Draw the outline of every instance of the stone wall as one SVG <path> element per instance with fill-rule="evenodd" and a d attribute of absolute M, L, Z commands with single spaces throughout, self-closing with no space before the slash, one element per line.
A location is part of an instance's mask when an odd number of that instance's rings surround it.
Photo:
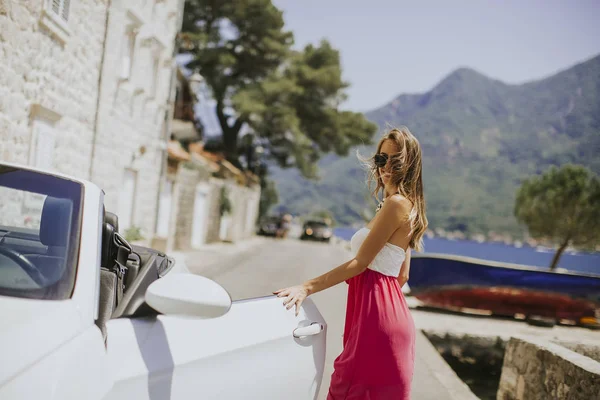
<path fill-rule="evenodd" d="M 235 241 L 246 239 L 253 235 L 255 230 L 255 225 L 258 212 L 258 199 L 261 193 L 255 188 L 251 188 L 243 186 L 229 185 L 230 200 L 232 201 L 232 225 L 228 236 L 228 240 Z"/>
<path fill-rule="evenodd" d="M 591 358 L 600 363 L 600 336 L 597 341 L 587 340 L 581 340 L 575 341 L 553 340 L 553 342 L 585 356 Z"/>
<path fill-rule="evenodd" d="M 106 0 L 84 0 L 71 2 L 67 20 L 56 24 L 46 1 L 34 0 L 8 1 L 3 0 L 0 9 L 0 159 L 9 162 L 34 165 L 89 179 L 89 163 L 92 147 L 98 87 L 107 9 Z M 41 158 L 35 156 L 37 147 L 41 150 Z"/>
<path fill-rule="evenodd" d="M 220 212 L 220 199 L 221 191 L 225 183 L 223 180 L 212 178 L 209 181 L 208 208 L 208 219 L 209 223 L 207 227 L 206 242 L 209 243 L 217 242 L 221 240 L 220 235 L 221 217 Z"/>
<path fill-rule="evenodd" d="M 258 216 L 260 195 L 260 186 L 250 187 L 237 185 L 234 181 L 225 181 L 224 186 L 232 207 L 231 213 L 223 218 L 228 224 L 228 228 L 220 233 L 221 239 L 227 241 L 234 242 L 248 238 L 254 235 L 256 221 Z M 217 203 L 219 203 L 220 193 L 219 191 L 216 196 Z"/>
<path fill-rule="evenodd" d="M 534 337 L 524 336 L 517 336 L 510 339 L 506 348 L 500 386 L 497 396 L 498 400 L 560 399 L 579 400 L 600 400 L 600 363 L 593 359 L 568 349 L 556 343 Z"/>
<path fill-rule="evenodd" d="M 119 198 L 125 173 L 135 174 L 135 192 L 131 226 L 142 228 L 143 236 L 150 238 L 154 235 L 157 214 L 158 196 L 165 161 L 169 113 L 174 91 L 170 85 L 175 69 L 173 50 L 175 37 L 180 28 L 180 17 L 183 3 L 179 0 L 150 1 L 138 0 L 113 0 L 109 14 L 105 56 L 100 89 L 99 121 L 94 153 L 91 179 L 106 191 L 105 203 L 108 210 L 121 214 L 125 212 Z"/>
<path fill-rule="evenodd" d="M 179 190 L 175 232 L 175 242 L 174 247 L 179 250 L 187 250 L 192 248 L 192 233 L 195 202 L 197 189 L 198 185 L 204 184 L 208 193 L 210 190 L 209 181 L 210 177 L 210 173 L 199 166 L 188 163 L 180 166 L 177 174 L 178 192 Z M 208 213 L 209 205 L 210 204 L 206 204 L 206 212 Z M 210 220 L 207 214 L 206 221 Z M 207 203 L 209 202 L 207 197 Z"/>

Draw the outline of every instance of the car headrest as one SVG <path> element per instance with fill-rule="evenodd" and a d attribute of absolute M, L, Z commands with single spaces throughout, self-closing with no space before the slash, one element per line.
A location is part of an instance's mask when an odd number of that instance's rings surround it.
<path fill-rule="evenodd" d="M 42 211 L 40 227 L 40 239 L 42 243 L 47 246 L 59 246 L 63 247 L 67 245 L 68 241 L 73 207 L 71 201 L 67 199 L 62 199 L 48 196 L 45 200 Z"/>
<path fill-rule="evenodd" d="M 124 266 L 127 262 L 129 255 L 132 251 L 131 247 L 123 237 L 118 233 L 113 225 L 104 221 L 102 233 L 102 238 L 101 267 L 111 269 L 117 261 Z"/>
<path fill-rule="evenodd" d="M 105 222 L 108 223 L 113 226 L 114 229 L 117 233 L 119 230 L 118 221 L 118 217 L 116 214 L 109 212 L 105 212 Z"/>
<path fill-rule="evenodd" d="M 114 226 L 107 222 L 104 222 L 102 229 L 102 243 L 101 262 L 101 266 L 105 268 L 111 268 L 114 263 L 114 255 L 116 251 L 114 245 L 114 235 L 115 231 Z"/>

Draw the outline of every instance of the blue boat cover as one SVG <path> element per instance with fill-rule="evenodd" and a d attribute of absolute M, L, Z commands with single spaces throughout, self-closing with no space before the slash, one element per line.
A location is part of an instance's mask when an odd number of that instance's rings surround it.
<path fill-rule="evenodd" d="M 593 301 L 600 302 L 600 276 L 589 276 L 570 273 L 563 273 L 532 269 L 522 269 L 481 264 L 454 259 L 423 256 L 417 256 L 412 258 L 409 283 L 410 289 L 416 293 L 430 289 L 438 289 L 451 286 L 496 287 L 508 287 L 558 293 Z"/>

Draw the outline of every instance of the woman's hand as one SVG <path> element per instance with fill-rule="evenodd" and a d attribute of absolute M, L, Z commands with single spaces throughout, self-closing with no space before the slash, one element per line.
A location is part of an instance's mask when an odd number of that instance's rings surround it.
<path fill-rule="evenodd" d="M 277 295 L 277 297 L 286 297 L 283 303 L 287 310 L 291 309 L 295 304 L 296 308 L 295 316 L 298 316 L 300 308 L 302 303 L 308 296 L 308 289 L 303 285 L 299 285 L 277 290 L 273 293 Z"/>

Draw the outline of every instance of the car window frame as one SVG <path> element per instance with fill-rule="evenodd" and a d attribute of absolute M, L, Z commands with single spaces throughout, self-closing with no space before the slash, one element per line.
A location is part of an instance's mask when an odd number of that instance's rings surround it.
<path fill-rule="evenodd" d="M 85 189 L 85 185 L 75 180 L 52 174 L 23 168 L 0 165 L 0 174 L 14 172 L 23 173 L 34 182 L 31 186 L 35 185 L 35 180 L 44 179 L 55 180 L 54 184 L 50 185 L 46 182 L 44 186 L 53 188 L 48 193 L 24 188 L 26 184 L 18 185 L 8 185 L 0 179 L 0 187 L 6 187 L 25 192 L 36 193 L 47 196 L 71 199 L 73 204 L 67 251 L 65 258 L 65 274 L 56 282 L 46 287 L 30 289 L 20 288 L 13 288 L 0 286 L 0 296 L 45 300 L 64 300 L 72 298 L 75 288 L 75 284 L 79 266 L 79 256 L 81 248 L 81 242 Z M 62 188 L 58 187 L 65 184 L 70 196 L 57 196 Z"/>

